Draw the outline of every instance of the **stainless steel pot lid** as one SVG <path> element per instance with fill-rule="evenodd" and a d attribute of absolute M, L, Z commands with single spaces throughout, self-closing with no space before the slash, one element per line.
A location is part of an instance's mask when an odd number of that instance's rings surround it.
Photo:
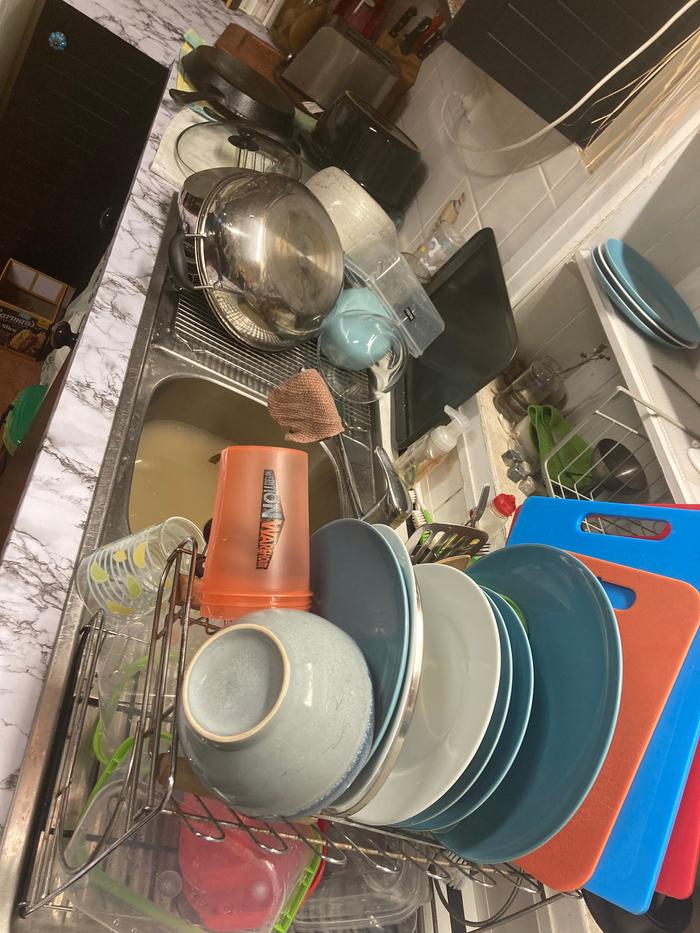
<path fill-rule="evenodd" d="M 201 283 L 209 287 L 210 298 L 218 303 L 237 296 L 237 311 L 247 316 L 255 327 L 269 333 L 268 346 L 287 346 L 314 337 L 337 298 L 343 282 L 343 252 L 336 230 L 326 211 L 312 193 L 297 181 L 277 174 L 261 175 L 253 172 L 246 178 L 240 171 L 221 182 L 203 202 L 197 222 L 196 257 Z M 262 344 L 259 336 L 254 338 L 258 346 Z"/>

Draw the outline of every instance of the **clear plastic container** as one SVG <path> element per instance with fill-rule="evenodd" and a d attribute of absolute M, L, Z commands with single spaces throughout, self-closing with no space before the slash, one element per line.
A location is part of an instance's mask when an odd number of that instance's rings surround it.
<path fill-rule="evenodd" d="M 76 571 L 76 584 L 80 597 L 92 614 L 101 608 L 113 616 L 128 620 L 143 618 L 153 612 L 161 576 L 168 558 L 175 548 L 188 538 L 195 538 L 201 553 L 205 543 L 201 531 L 190 521 L 181 517 L 172 517 L 160 523 L 102 546 L 81 560 Z M 183 560 L 182 571 L 186 573 L 189 566 L 189 558 Z"/>
<path fill-rule="evenodd" d="M 263 933 L 279 932 L 288 926 L 290 909 L 298 906 L 300 886 L 308 888 L 318 865 L 318 856 L 307 843 L 290 841 L 288 852 L 270 856 L 252 842 L 245 830 L 226 828 L 224 841 L 212 841 L 195 837 L 182 820 L 172 813 L 160 813 L 67 891 L 71 904 L 102 926 L 119 933 L 196 933 L 203 930 L 221 933 L 244 931 Z M 66 849 L 66 868 L 77 869 L 93 853 L 98 839 L 107 828 L 109 842 L 123 833 L 125 805 L 117 806 L 128 761 L 126 757 L 88 804 Z M 179 804 L 188 813 L 205 815 L 200 802 L 190 794 L 179 795 Z M 205 804 L 221 818 L 226 814 L 226 806 L 208 799 Z M 206 831 L 207 824 L 192 821 L 193 828 Z M 255 828 L 255 821 L 245 819 L 246 825 Z"/>
<path fill-rule="evenodd" d="M 452 225 L 443 221 L 428 238 L 418 247 L 413 255 L 422 268 L 423 273 L 429 280 L 466 242 L 466 238 Z"/>
<path fill-rule="evenodd" d="M 301 933 L 309 933 L 318 931 L 361 930 L 371 926 L 373 930 L 382 929 L 408 921 L 415 915 L 418 908 L 430 900 L 427 874 L 421 868 L 407 860 L 401 863 L 401 869 L 395 873 L 378 870 L 360 855 L 349 852 L 348 864 L 343 866 L 327 864 L 325 873 L 316 891 L 302 906 L 294 922 L 294 929 Z M 359 841 L 358 833 L 353 833 L 353 838 Z"/>
<path fill-rule="evenodd" d="M 444 330 L 444 322 L 408 263 L 398 251 L 384 240 L 371 235 L 358 242 L 345 256 L 346 269 L 357 282 L 371 288 L 392 312 L 400 327 L 408 349 L 412 356 L 419 357 L 423 352 Z"/>

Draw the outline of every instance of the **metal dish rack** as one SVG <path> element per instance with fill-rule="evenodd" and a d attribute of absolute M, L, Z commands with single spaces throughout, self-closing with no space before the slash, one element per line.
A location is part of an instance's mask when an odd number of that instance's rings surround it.
<path fill-rule="evenodd" d="M 440 884 L 462 887 L 466 881 L 489 888 L 504 880 L 512 886 L 503 904 L 490 918 L 472 922 L 456 919 L 467 928 L 487 929 L 541 908 L 564 896 L 580 897 L 580 892 L 549 894 L 540 883 L 513 865 L 476 865 L 457 856 L 429 835 L 362 826 L 349 820 L 324 818 L 319 829 L 282 820 L 274 822 L 245 819 L 229 808 L 226 819 L 216 818 L 201 797 L 197 797 L 199 813 L 187 809 L 177 795 L 178 741 L 175 720 L 178 696 L 186 665 L 188 637 L 195 625 L 212 634 L 217 629 L 191 609 L 198 544 L 191 538 L 180 545 L 169 558 L 162 575 L 155 608 L 144 674 L 142 707 L 134 710 L 132 744 L 119 769 L 124 774 L 114 793 L 117 802 L 99 831 L 89 834 L 90 852 L 75 863 L 75 853 L 69 851 L 75 832 L 67 826 L 69 816 L 89 811 L 89 802 L 73 799 L 79 750 L 93 741 L 88 712 L 94 706 L 92 687 L 105 639 L 110 637 L 103 612 L 96 613 L 82 629 L 71 694 L 73 702 L 52 793 L 47 804 L 24 897 L 18 910 L 25 917 L 42 907 L 73 910 L 69 889 L 94 870 L 104 878 L 98 867 L 110 856 L 119 859 L 125 885 L 134 885 L 133 845 L 155 857 L 165 851 L 177 867 L 178 834 L 183 826 L 194 835 L 212 842 L 223 841 L 225 828 L 238 829 L 269 856 L 286 853 L 289 841 L 302 842 L 328 863 L 338 866 L 357 856 L 376 871 L 394 873 L 408 860 L 427 873 L 434 890 L 447 906 Z M 143 891 L 152 892 L 170 872 L 161 872 L 157 878 L 141 871 L 138 881 Z M 515 911 L 509 910 L 519 892 L 530 892 L 535 898 L 532 904 Z M 160 816 L 170 817 L 168 833 L 155 819 Z M 169 681 L 176 688 L 166 696 Z"/>
<path fill-rule="evenodd" d="M 635 504 L 674 502 L 644 423 L 647 418 L 661 418 L 682 429 L 681 422 L 619 385 L 607 398 L 583 419 L 554 447 L 542 462 L 542 473 L 548 496 L 599 502 L 622 502 Z M 604 439 L 615 441 L 612 450 L 624 448 L 630 453 L 621 461 L 620 466 L 631 465 L 634 456 L 645 479 L 643 490 L 630 489 L 630 481 L 621 482 L 618 489 L 607 488 L 596 471 L 604 462 L 596 446 Z M 615 519 L 602 513 L 588 517 L 586 531 L 640 537 L 657 537 L 663 533 L 664 523 L 650 520 Z M 573 441 L 584 441 L 576 448 L 570 446 Z M 567 454 L 561 454 L 568 447 Z"/>

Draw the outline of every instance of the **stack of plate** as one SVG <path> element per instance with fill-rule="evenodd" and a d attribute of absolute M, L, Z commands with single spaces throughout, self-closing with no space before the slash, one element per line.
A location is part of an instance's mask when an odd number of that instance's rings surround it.
<path fill-rule="evenodd" d="M 652 340 L 667 347 L 690 350 L 697 348 L 700 343 L 700 327 L 691 310 L 676 291 L 654 268 L 646 259 L 621 240 L 608 239 L 605 243 L 593 249 L 592 257 L 595 270 L 602 285 L 615 306 L 637 330 Z"/>
<path fill-rule="evenodd" d="M 620 641 L 612 608 L 597 578 L 573 556 L 552 547 L 529 545 L 494 552 L 471 566 L 468 575 L 442 564 L 412 565 L 403 543 L 392 529 L 342 519 L 321 528 L 311 539 L 312 588 L 316 595 L 315 611 L 352 635 L 365 655 L 375 688 L 375 737 L 371 755 L 356 778 L 325 812 L 370 825 L 393 825 L 434 832 L 443 843 L 464 857 L 483 862 L 511 861 L 543 844 L 568 821 L 586 795 L 603 762 L 617 718 L 621 679 Z"/>

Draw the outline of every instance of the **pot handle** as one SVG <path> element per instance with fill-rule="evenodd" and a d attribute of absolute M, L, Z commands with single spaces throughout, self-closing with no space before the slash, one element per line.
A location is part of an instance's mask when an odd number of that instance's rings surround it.
<path fill-rule="evenodd" d="M 209 101 L 210 102 L 219 103 L 223 102 L 223 96 L 219 92 L 212 88 L 202 90 L 184 91 L 173 88 L 169 91 L 171 98 L 182 105 L 186 105 L 192 103 Z"/>
<path fill-rule="evenodd" d="M 187 261 L 184 247 L 185 245 L 186 235 L 184 231 L 180 230 L 174 234 L 169 243 L 168 248 L 168 262 L 171 273 L 177 284 L 183 289 L 189 291 L 195 291 L 196 287 L 189 274 Z"/>

